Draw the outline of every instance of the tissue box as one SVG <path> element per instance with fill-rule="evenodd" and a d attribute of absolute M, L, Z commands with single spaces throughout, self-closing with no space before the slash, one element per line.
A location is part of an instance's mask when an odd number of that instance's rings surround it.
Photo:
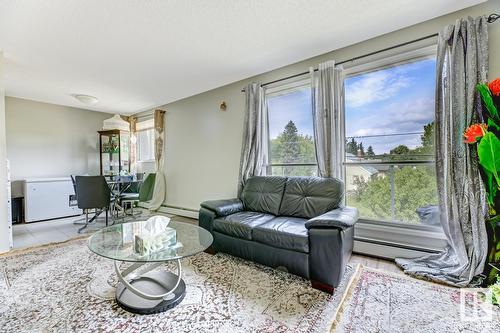
<path fill-rule="evenodd" d="M 164 250 L 169 247 L 174 247 L 177 243 L 176 234 L 176 230 L 167 226 L 161 233 L 150 235 L 134 235 L 134 252 L 142 256 L 149 255 L 153 253 L 158 252 Z"/>

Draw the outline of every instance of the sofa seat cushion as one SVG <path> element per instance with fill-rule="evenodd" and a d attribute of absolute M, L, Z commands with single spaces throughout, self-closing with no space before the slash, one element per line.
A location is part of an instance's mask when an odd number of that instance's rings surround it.
<path fill-rule="evenodd" d="M 277 217 L 255 227 L 253 231 L 253 240 L 265 244 L 284 249 L 296 251 L 305 253 L 309 253 L 309 246 L 308 231 L 305 226 L 307 219 L 292 217 Z"/>
<path fill-rule="evenodd" d="M 214 230 L 224 234 L 244 239 L 251 240 L 252 238 L 252 229 L 273 219 L 275 217 L 272 215 L 263 213 L 248 211 L 244 211 L 236 213 L 227 216 L 215 219 L 213 225 Z"/>

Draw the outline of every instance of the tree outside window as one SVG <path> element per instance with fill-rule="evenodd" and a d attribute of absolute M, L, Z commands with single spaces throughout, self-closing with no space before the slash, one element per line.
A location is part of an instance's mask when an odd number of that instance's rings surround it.
<path fill-rule="evenodd" d="M 420 224 L 439 225 L 438 216 L 436 179 L 434 157 L 434 115 L 435 57 L 427 57 L 373 70 L 348 77 L 345 81 L 345 117 L 346 139 L 345 145 L 346 177 L 346 196 L 347 204 L 359 208 L 361 217 L 367 220 Z"/>

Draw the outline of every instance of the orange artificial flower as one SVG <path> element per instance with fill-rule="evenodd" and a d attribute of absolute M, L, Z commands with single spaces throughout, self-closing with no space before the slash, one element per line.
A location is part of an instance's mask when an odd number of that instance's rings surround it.
<path fill-rule="evenodd" d="M 490 91 L 493 96 L 500 96 L 500 78 L 498 78 L 492 81 L 488 84 L 488 87 Z"/>
<path fill-rule="evenodd" d="M 464 133 L 465 143 L 470 143 L 468 144 L 476 143 L 478 138 L 480 138 L 484 136 L 485 132 L 487 129 L 487 125 L 485 124 L 474 124 L 467 128 L 465 132 Z"/>

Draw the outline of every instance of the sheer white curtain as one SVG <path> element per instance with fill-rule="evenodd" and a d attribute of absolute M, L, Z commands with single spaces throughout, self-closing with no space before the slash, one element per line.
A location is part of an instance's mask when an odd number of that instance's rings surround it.
<path fill-rule="evenodd" d="M 344 150 L 344 127 L 343 96 L 343 69 L 339 66 L 336 67 L 334 61 L 329 61 L 319 64 L 317 73 L 312 68 L 310 69 L 312 96 L 312 108 L 316 157 L 318 165 L 318 175 L 321 177 L 335 177 L 343 180 L 344 172 L 343 164 Z"/>
<path fill-rule="evenodd" d="M 150 210 L 158 210 L 164 202 L 166 195 L 166 185 L 165 181 L 164 168 L 164 158 L 163 154 L 164 150 L 165 130 L 164 132 L 165 124 L 165 111 L 161 110 L 155 110 L 154 117 L 155 148 L 155 163 L 156 173 L 154 189 L 152 199 L 144 205 Z"/>
<path fill-rule="evenodd" d="M 260 83 L 251 83 L 245 89 L 245 94 L 246 98 L 245 109 L 243 135 L 240 164 L 240 169 L 238 187 L 238 194 L 239 196 L 247 179 L 253 176 L 265 175 L 268 161 L 268 122 L 267 105 L 265 97 L 265 92 Z"/>
<path fill-rule="evenodd" d="M 135 174 L 137 169 L 137 133 L 136 129 L 137 123 L 137 117 L 132 116 L 127 118 L 130 125 L 130 170 L 131 174 Z"/>

